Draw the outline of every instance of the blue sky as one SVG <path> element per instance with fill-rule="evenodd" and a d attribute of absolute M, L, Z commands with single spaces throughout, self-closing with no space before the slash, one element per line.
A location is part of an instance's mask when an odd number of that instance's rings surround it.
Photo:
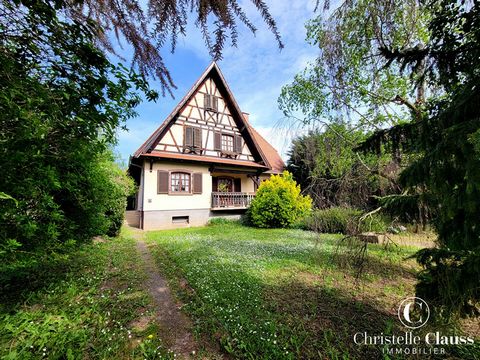
<path fill-rule="evenodd" d="M 295 134 L 278 125 L 283 122 L 283 114 L 278 110 L 277 101 L 282 86 L 292 81 L 295 74 L 304 69 L 307 63 L 316 57 L 318 50 L 305 42 L 305 22 L 314 17 L 315 0 L 267 1 L 270 11 L 277 22 L 285 47 L 281 52 L 273 36 L 250 1 L 246 0 L 240 2 L 248 16 L 256 26 L 258 30 L 255 35 L 239 22 L 239 31 L 238 48 L 227 46 L 223 53 L 223 59 L 218 63 L 242 111 L 250 113 L 250 122 L 265 138 L 271 142 L 284 158 L 292 137 Z M 199 31 L 192 25 L 188 30 L 186 37 L 180 38 L 175 53 L 164 52 L 165 62 L 178 88 L 174 92 L 175 100 L 169 96 L 161 97 L 154 103 L 144 102 L 136 108 L 139 116 L 127 122 L 128 132 L 120 131 L 118 135 L 119 141 L 115 149 L 126 164 L 129 157 L 162 122 L 202 73 L 211 61 Z M 153 88 L 158 88 L 158 84 L 152 83 Z"/>

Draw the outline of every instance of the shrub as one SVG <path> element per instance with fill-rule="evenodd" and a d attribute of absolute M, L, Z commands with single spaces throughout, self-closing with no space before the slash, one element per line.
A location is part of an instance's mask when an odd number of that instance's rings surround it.
<path fill-rule="evenodd" d="M 363 214 L 360 210 L 350 208 L 336 207 L 326 209 L 319 209 L 312 212 L 305 220 L 306 227 L 314 231 L 324 233 L 338 233 L 345 234 L 357 230 L 363 232 L 367 231 L 380 232 L 385 232 L 387 227 L 386 220 L 380 214 L 373 214 L 362 221 L 360 219 Z"/>
<path fill-rule="evenodd" d="M 253 201 L 252 202 L 248 212 L 249 219 L 254 226 L 265 228 L 274 228 L 289 227 L 298 219 L 306 215 L 311 209 L 312 201 L 310 197 L 301 195 L 300 186 L 296 184 L 292 176 L 289 172 L 285 171 L 282 175 L 274 175 L 261 184 Z"/>

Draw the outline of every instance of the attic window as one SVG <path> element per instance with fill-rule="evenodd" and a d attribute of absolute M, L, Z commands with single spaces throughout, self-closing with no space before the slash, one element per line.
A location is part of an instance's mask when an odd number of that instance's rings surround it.
<path fill-rule="evenodd" d="M 234 137 L 230 135 L 222 134 L 222 143 L 221 145 L 222 151 L 233 152 L 234 150 Z"/>
<path fill-rule="evenodd" d="M 205 94 L 204 97 L 204 106 L 206 110 L 218 112 L 218 99 L 216 96 L 209 94 Z"/>

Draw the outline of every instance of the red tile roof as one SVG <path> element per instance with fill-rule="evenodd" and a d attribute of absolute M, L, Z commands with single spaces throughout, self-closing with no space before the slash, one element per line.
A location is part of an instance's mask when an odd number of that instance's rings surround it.
<path fill-rule="evenodd" d="M 285 164 L 275 148 L 266 140 L 250 125 L 249 126 L 254 136 L 255 140 L 260 147 L 268 163 L 269 168 L 271 169 L 273 173 L 281 173 L 285 168 Z"/>

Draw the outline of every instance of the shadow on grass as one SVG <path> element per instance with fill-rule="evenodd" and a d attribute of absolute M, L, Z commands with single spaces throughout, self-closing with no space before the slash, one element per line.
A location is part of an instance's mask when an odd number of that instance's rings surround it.
<path fill-rule="evenodd" d="M 348 358 L 372 359 L 383 358 L 381 347 L 355 345 L 354 340 L 355 333 L 361 333 L 378 334 L 396 330 L 394 317 L 374 304 L 354 299 L 337 289 L 332 290 L 326 288 L 313 286 L 296 281 L 267 286 L 265 290 L 265 301 L 272 312 L 279 314 L 277 321 L 287 325 L 290 329 L 305 329 L 308 335 L 299 352 L 301 358 L 341 359 Z"/>
<path fill-rule="evenodd" d="M 90 262 L 86 256 L 80 256 L 81 250 L 76 250 L 61 254 L 38 254 L 31 256 L 25 256 L 13 262 L 0 265 L 0 312 L 8 312 L 13 310 L 19 305 L 23 304 L 25 300 L 31 298 L 37 291 L 48 289 L 66 279 L 73 271 L 82 269 L 89 266 Z"/>

